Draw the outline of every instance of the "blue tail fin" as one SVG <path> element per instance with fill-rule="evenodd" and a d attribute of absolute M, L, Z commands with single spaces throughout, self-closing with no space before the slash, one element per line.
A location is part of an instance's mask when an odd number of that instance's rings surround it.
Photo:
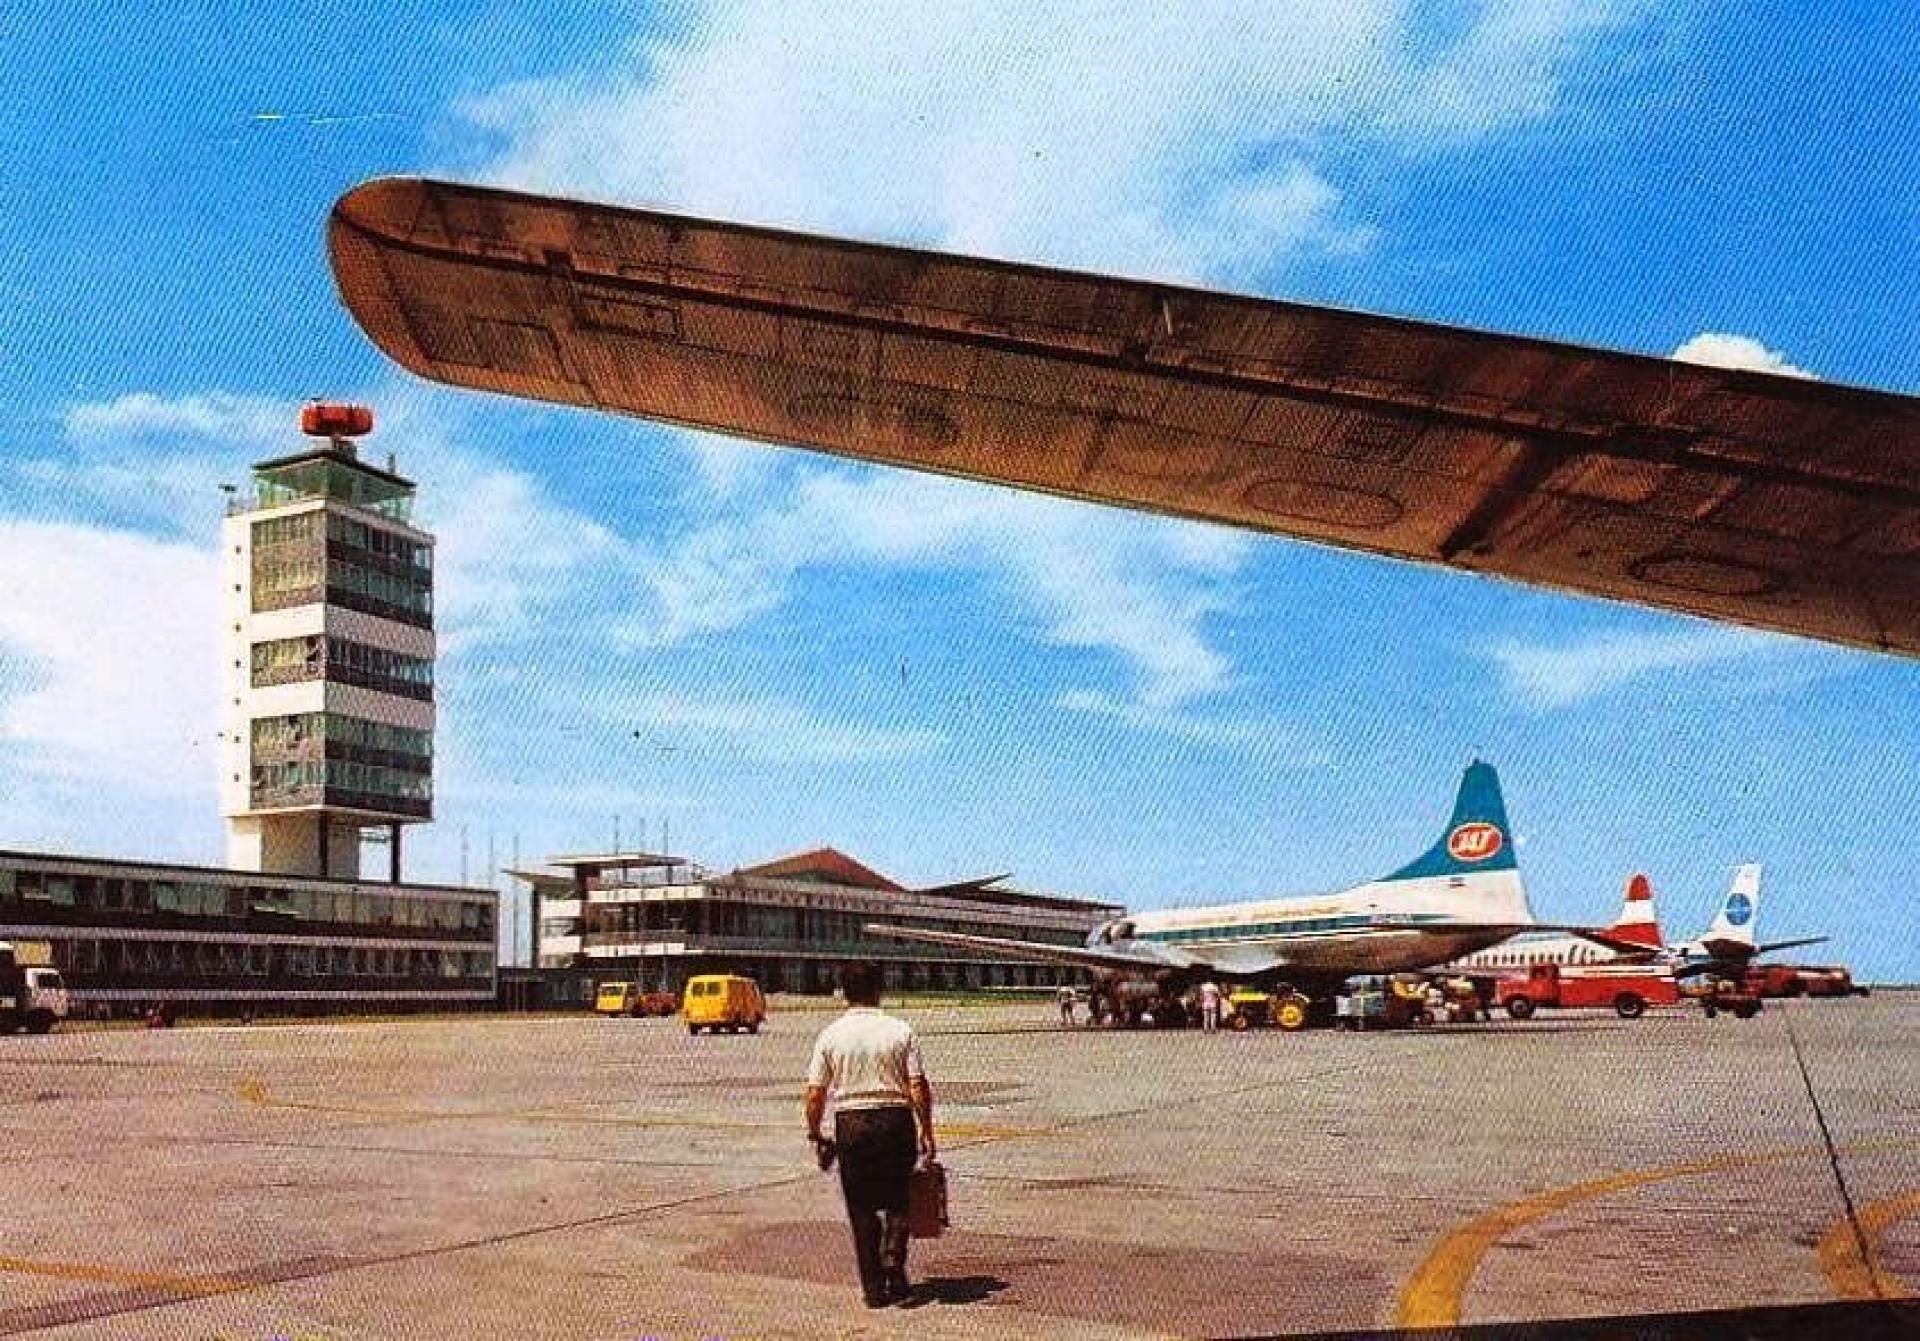
<path fill-rule="evenodd" d="M 1385 878 L 1391 881 L 1517 869 L 1517 860 L 1497 774 L 1492 765 L 1476 760 L 1468 767 L 1461 782 L 1451 820 L 1443 834 L 1423 856 Z"/>

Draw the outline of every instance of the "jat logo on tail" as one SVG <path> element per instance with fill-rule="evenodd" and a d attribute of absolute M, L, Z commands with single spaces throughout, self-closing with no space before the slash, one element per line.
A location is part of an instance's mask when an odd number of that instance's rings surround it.
<path fill-rule="evenodd" d="M 1481 820 L 1460 825 L 1452 831 L 1447 840 L 1447 850 L 1454 859 L 1463 862 L 1477 862 L 1486 860 L 1497 854 L 1503 846 L 1503 832 L 1495 825 Z"/>

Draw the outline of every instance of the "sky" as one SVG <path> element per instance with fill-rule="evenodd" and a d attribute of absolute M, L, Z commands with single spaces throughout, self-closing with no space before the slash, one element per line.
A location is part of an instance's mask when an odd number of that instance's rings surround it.
<path fill-rule="evenodd" d="M 32 0 L 0 16 L 0 847 L 218 864 L 225 849 L 216 793 L 219 487 L 298 447 L 297 409 L 310 396 L 367 401 L 379 419 L 367 450 L 420 483 L 417 519 L 438 536 L 436 822 L 408 832 L 407 877 L 489 883 L 508 862 L 644 842 L 724 869 L 830 844 L 911 885 L 1010 871 L 1016 886 L 1150 907 L 1327 890 L 1385 873 L 1432 841 L 1469 759 L 1499 766 L 1535 913 L 1548 920 L 1609 921 L 1631 872 L 1649 873 L 1673 938 L 1702 929 L 1738 862 L 1765 863 L 1761 938 L 1831 933 L 1815 955 L 1875 980 L 1920 980 L 1911 888 L 1920 853 L 1920 664 L 1244 533 L 429 386 L 383 361 L 340 308 L 323 255 L 324 218 L 339 194 L 378 174 L 424 174 L 1213 287 L 1920 394 L 1920 34 L 1900 4 L 1809 7 L 1573 0 L 1416 6 L 1391 0 L 1310 0 L 1283 6 L 1014 3 L 442 3 L 430 20 L 385 4 L 149 5 L 143 21 Z"/>

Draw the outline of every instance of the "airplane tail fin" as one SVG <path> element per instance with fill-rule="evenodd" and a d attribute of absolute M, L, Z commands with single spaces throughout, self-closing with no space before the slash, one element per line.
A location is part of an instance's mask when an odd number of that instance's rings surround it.
<path fill-rule="evenodd" d="M 1404 887 L 1404 897 L 1429 912 L 1444 908 L 1452 920 L 1523 927 L 1535 924 L 1516 861 L 1516 849 L 1497 774 L 1492 765 L 1477 759 L 1465 770 L 1450 820 L 1425 854 L 1375 884 L 1384 893 L 1395 884 Z"/>
<path fill-rule="evenodd" d="M 1654 905 L 1652 886 L 1647 876 L 1636 873 L 1629 880 L 1621 912 L 1616 922 L 1604 932 L 1612 940 L 1643 946 L 1657 951 L 1664 945 Z"/>
<path fill-rule="evenodd" d="M 1703 939 L 1717 943 L 1734 943 L 1752 948 L 1755 944 L 1754 928 L 1760 891 L 1761 865 L 1748 863 L 1737 868 L 1731 887 L 1720 909 Z"/>
<path fill-rule="evenodd" d="M 1518 870 L 1514 847 L 1497 773 L 1491 764 L 1476 760 L 1468 767 L 1462 779 L 1451 818 L 1445 830 L 1424 855 L 1386 877 L 1389 882 L 1440 877 L 1466 877 L 1493 872 Z"/>

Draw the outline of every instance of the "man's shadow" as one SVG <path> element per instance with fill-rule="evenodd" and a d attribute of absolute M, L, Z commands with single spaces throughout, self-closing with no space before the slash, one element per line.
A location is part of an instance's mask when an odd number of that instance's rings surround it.
<path fill-rule="evenodd" d="M 1008 1288 L 1008 1282 L 996 1276 L 975 1274 L 955 1277 L 926 1277 L 912 1283 L 907 1298 L 899 1307 L 914 1308 L 932 1304 L 957 1305 L 979 1303 Z"/>

